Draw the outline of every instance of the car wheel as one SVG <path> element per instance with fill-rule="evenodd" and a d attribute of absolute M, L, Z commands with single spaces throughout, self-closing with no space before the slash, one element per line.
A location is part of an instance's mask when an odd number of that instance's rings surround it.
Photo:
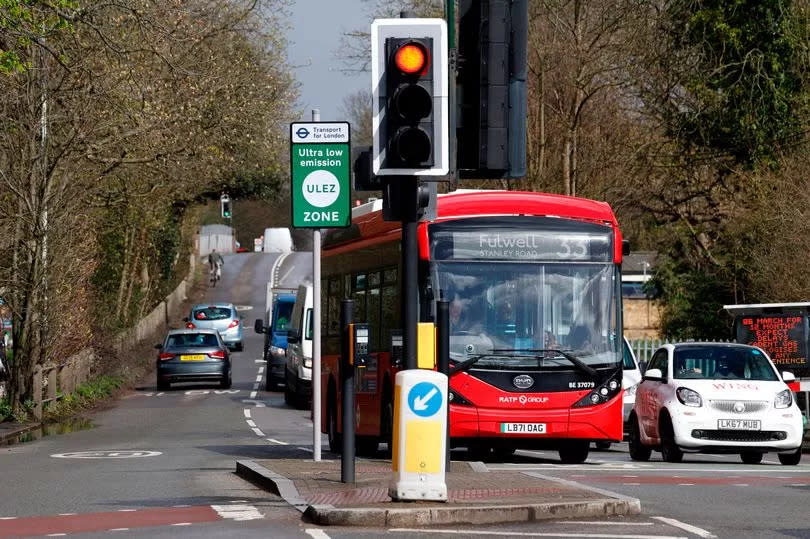
<path fill-rule="evenodd" d="M 485 445 L 473 445 L 468 448 L 468 453 L 474 461 L 478 461 L 485 462 L 489 460 L 492 452 L 492 447 Z"/>
<path fill-rule="evenodd" d="M 240 340 L 240 342 L 236 343 L 235 347 L 235 351 L 241 352 L 242 350 L 243 352 L 243 344 Z"/>
<path fill-rule="evenodd" d="M 337 407 L 335 401 L 330 401 L 330 404 L 327 408 L 327 434 L 330 451 L 336 454 L 342 454 L 342 438 L 338 431 L 337 424 L 336 409 Z"/>
<path fill-rule="evenodd" d="M 597 442 L 595 442 L 595 445 L 596 449 L 601 450 L 606 450 L 610 449 L 611 445 L 612 445 L 611 442 L 601 441 Z"/>
<path fill-rule="evenodd" d="M 743 463 L 748 464 L 758 464 L 762 461 L 763 457 L 763 453 L 759 452 L 742 452 L 740 455 Z"/>
<path fill-rule="evenodd" d="M 674 439 L 674 430 L 669 417 L 665 416 L 661 421 L 660 433 L 661 439 L 661 449 L 662 457 L 665 462 L 676 463 L 682 462 L 683 458 L 683 453 L 677 446 Z"/>
<path fill-rule="evenodd" d="M 802 455 L 802 449 L 800 446 L 797 450 L 791 453 L 779 453 L 778 456 L 779 460 L 782 465 L 798 465 L 801 459 Z"/>
<path fill-rule="evenodd" d="M 637 461 L 649 461 L 653 449 L 642 444 L 640 433 L 640 428 L 637 417 L 633 416 L 630 421 L 629 450 L 631 459 Z"/>
<path fill-rule="evenodd" d="M 564 443 L 560 448 L 558 452 L 562 463 L 567 464 L 581 464 L 588 458 L 590 443 L 587 441 L 572 440 Z"/>
<path fill-rule="evenodd" d="M 170 389 L 170 383 L 167 382 L 162 380 L 158 379 L 156 384 L 158 392 L 159 391 L 165 391 Z"/>

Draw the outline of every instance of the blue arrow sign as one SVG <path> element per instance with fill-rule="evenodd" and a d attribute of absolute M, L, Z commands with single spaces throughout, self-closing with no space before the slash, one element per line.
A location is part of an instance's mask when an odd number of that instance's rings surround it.
<path fill-rule="evenodd" d="M 429 417 L 435 415 L 441 407 L 443 401 L 441 392 L 438 386 L 429 382 L 419 382 L 410 389 L 407 399 L 409 407 L 413 413 L 421 417 Z"/>

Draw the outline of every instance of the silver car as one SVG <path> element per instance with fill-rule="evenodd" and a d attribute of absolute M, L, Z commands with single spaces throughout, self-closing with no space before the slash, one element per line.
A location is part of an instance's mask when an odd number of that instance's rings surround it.
<path fill-rule="evenodd" d="M 241 352 L 243 347 L 241 319 L 234 305 L 230 303 L 195 304 L 191 309 L 190 317 L 184 318 L 187 329 L 217 329 L 227 346 Z"/>
<path fill-rule="evenodd" d="M 217 381 L 222 389 L 229 389 L 232 383 L 230 354 L 216 329 L 182 329 L 169 331 L 164 341 L 155 345 L 158 352 L 156 364 L 158 390 L 168 390 L 172 382 L 196 382 Z"/>

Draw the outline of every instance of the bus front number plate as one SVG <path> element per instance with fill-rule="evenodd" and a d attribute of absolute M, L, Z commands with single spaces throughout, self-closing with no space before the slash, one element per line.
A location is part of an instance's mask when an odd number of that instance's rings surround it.
<path fill-rule="evenodd" d="M 500 432 L 510 434 L 546 434 L 546 423 L 500 423 Z"/>

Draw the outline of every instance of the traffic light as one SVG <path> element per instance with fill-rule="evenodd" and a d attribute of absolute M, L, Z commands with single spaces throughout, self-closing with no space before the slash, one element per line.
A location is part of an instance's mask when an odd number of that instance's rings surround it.
<path fill-rule="evenodd" d="M 221 215 L 223 218 L 230 219 L 232 216 L 231 201 L 228 195 L 223 194 L 220 199 L 221 205 Z"/>
<path fill-rule="evenodd" d="M 377 19 L 372 25 L 373 146 L 372 151 L 372 167 L 374 175 L 446 175 L 449 169 L 447 32 L 445 21 L 441 19 Z"/>
<path fill-rule="evenodd" d="M 528 52 L 528 0 L 459 0 L 459 20 L 456 146 L 458 176 L 462 178 L 522 178 L 526 172 L 526 135 Z"/>

